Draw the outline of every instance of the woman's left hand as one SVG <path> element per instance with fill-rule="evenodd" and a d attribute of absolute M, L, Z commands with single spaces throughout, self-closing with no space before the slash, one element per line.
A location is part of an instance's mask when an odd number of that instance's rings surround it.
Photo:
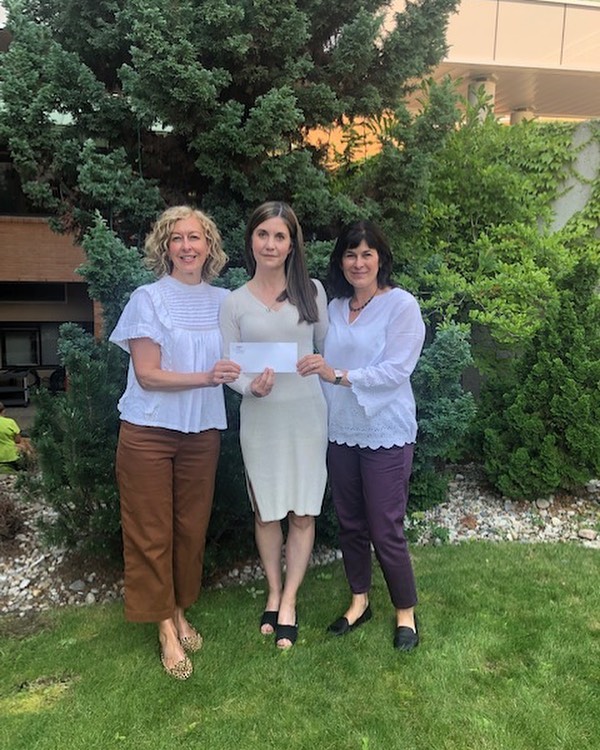
<path fill-rule="evenodd" d="M 215 386 L 231 383 L 235 381 L 239 376 L 241 371 L 241 367 L 233 361 L 225 359 L 217 361 L 212 369 L 209 373 L 210 385 Z"/>
<path fill-rule="evenodd" d="M 302 357 L 297 363 L 297 371 L 303 378 L 312 375 L 317 375 L 327 382 L 331 382 L 336 377 L 333 373 L 333 369 L 328 365 L 320 354 L 312 354 Z"/>

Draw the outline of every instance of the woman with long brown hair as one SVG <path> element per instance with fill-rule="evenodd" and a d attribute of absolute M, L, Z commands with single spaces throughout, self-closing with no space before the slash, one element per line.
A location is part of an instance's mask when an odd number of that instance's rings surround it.
<path fill-rule="evenodd" d="M 269 366 L 259 373 L 244 373 L 230 386 L 243 395 L 240 416 L 240 439 L 246 472 L 248 491 L 255 514 L 255 538 L 269 587 L 267 600 L 260 624 L 263 635 L 275 633 L 276 646 L 283 649 L 291 647 L 296 641 L 298 630 L 296 600 L 313 548 L 316 516 L 320 513 L 326 479 L 325 455 L 327 442 L 326 407 L 318 377 L 304 379 L 295 372 L 275 372 Z M 284 342 L 297 344 L 299 358 L 321 348 L 327 327 L 326 296 L 322 284 L 309 278 L 305 261 L 302 231 L 294 212 L 287 203 L 269 202 L 257 207 L 248 222 L 245 238 L 246 262 L 252 279 L 226 299 L 220 312 L 225 356 L 232 342 Z M 288 533 L 285 545 L 285 580 L 282 573 L 283 531 L 281 521 L 288 521 Z"/>

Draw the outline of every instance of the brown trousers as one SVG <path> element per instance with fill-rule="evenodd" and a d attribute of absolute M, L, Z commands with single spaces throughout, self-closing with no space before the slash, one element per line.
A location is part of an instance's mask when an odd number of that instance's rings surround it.
<path fill-rule="evenodd" d="M 133 622 L 157 622 L 172 617 L 176 606 L 186 608 L 195 602 L 200 592 L 206 535 L 212 506 L 216 471 L 220 447 L 220 433 L 216 428 L 193 434 L 155 427 L 141 427 L 122 421 L 117 451 L 116 471 L 120 494 L 125 570 L 125 617 Z"/>

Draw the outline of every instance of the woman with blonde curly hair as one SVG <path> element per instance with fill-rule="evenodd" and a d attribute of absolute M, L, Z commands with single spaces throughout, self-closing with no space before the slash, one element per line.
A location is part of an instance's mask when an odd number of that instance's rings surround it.
<path fill-rule="evenodd" d="M 192 672 L 192 664 L 186 653 L 199 650 L 203 639 L 186 618 L 185 610 L 195 602 L 200 591 L 206 532 L 212 506 L 215 476 L 220 446 L 220 431 L 227 426 L 222 385 L 238 378 L 239 366 L 221 358 L 221 338 L 218 322 L 220 305 L 229 291 L 209 285 L 227 262 L 217 227 L 207 215 L 186 205 L 168 208 L 156 222 L 146 241 L 146 263 L 159 279 L 134 291 L 109 339 L 131 354 L 126 389 L 119 402 L 121 419 L 116 468 L 120 494 L 125 566 L 125 617 L 132 622 L 157 622 L 162 666 L 170 676 L 185 680 Z"/>

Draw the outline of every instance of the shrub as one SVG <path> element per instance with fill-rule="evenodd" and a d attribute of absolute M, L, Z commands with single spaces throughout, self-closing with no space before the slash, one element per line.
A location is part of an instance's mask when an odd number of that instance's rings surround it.
<path fill-rule="evenodd" d="M 534 499 L 559 490 L 572 491 L 600 473 L 600 336 L 600 300 L 595 290 L 599 276 L 598 262 L 591 257 L 585 257 L 558 282 L 558 299 L 547 311 L 543 324 L 505 375 L 490 379 L 482 391 L 480 427 L 483 436 L 482 449 L 486 473 L 496 488 L 509 497 Z"/>
<path fill-rule="evenodd" d="M 119 502 L 114 475 L 114 460 L 119 422 L 116 404 L 124 386 L 125 359 L 117 348 L 104 342 L 98 342 L 73 323 L 61 326 L 60 357 L 68 373 L 69 385 L 67 391 L 53 396 L 43 389 L 34 397 L 37 407 L 36 418 L 32 432 L 40 472 L 23 479 L 26 492 L 31 496 L 43 498 L 55 514 L 40 522 L 46 537 L 50 542 L 83 549 L 90 553 L 118 556 L 120 548 Z"/>
<path fill-rule="evenodd" d="M 6 492 L 4 486 L 0 485 L 0 542 L 4 540 L 13 540 L 17 534 L 21 531 L 24 525 L 22 514 L 16 505 L 13 497 Z"/>
<path fill-rule="evenodd" d="M 89 552 L 118 558 L 121 549 L 119 505 L 114 466 L 119 420 L 116 404 L 124 388 L 126 357 L 116 346 L 95 340 L 75 325 L 67 324 L 61 328 L 61 358 L 70 378 L 67 392 L 54 396 L 43 390 L 36 396 L 37 412 L 33 435 L 41 472 L 25 480 L 28 495 L 43 498 L 56 513 L 42 524 L 48 541 Z M 410 505 L 421 509 L 444 499 L 447 482 L 443 474 L 444 462 L 466 430 L 474 410 L 472 397 L 462 392 L 459 376 L 470 361 L 468 338 L 466 329 L 451 325 L 438 331 L 433 341 L 425 350 L 414 377 L 419 413 L 420 435 L 416 454 Z M 253 520 L 247 495 L 239 441 L 239 396 L 226 388 L 226 401 L 229 427 L 223 434 L 212 515 L 207 537 L 206 574 L 254 553 Z M 318 524 L 318 542 L 333 545 L 337 539 L 337 523 L 327 494 Z"/>
<path fill-rule="evenodd" d="M 242 397 L 225 387 L 225 393 L 228 427 L 222 434 L 221 449 L 217 472 L 214 501 L 207 537 L 205 560 L 205 572 L 208 576 L 216 569 L 221 568 L 234 560 L 239 560 L 254 554 L 254 520 L 246 490 L 246 483 L 239 439 L 239 405 Z"/>
<path fill-rule="evenodd" d="M 432 342 L 425 348 L 412 379 L 417 405 L 419 432 L 415 454 L 409 502 L 411 509 L 425 509 L 445 500 L 448 480 L 444 474 L 445 463 L 458 448 L 475 414 L 475 404 L 472 394 L 463 392 L 460 380 L 465 367 L 471 363 L 468 327 L 450 324 L 438 329 Z"/>

